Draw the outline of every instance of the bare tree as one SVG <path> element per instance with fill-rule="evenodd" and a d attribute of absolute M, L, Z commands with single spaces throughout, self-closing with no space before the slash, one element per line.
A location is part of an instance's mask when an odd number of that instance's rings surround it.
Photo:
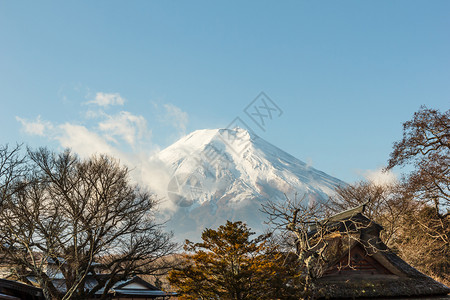
<path fill-rule="evenodd" d="M 155 211 L 158 202 L 147 192 L 138 186 L 130 183 L 129 170 L 110 157 L 102 155 L 82 160 L 68 150 L 57 155 L 46 149 L 40 149 L 36 151 L 28 151 L 30 171 L 26 177 L 16 183 L 20 187 L 6 199 L 0 213 L 0 233 L 4 242 L 0 247 L 15 269 L 15 276 L 24 281 L 37 281 L 42 288 L 47 299 L 87 299 L 103 289 L 103 298 L 115 283 L 133 274 L 152 274 L 165 268 L 162 258 L 175 250 L 175 244 L 171 242 L 171 235 L 163 231 L 162 225 L 155 222 Z M 56 272 L 49 272 L 49 264 L 56 268 Z M 62 276 L 59 281 L 55 275 Z M 88 288 L 87 279 L 91 280 Z"/>
<path fill-rule="evenodd" d="M 382 225 L 384 229 L 381 235 L 383 242 L 389 246 L 393 246 L 401 228 L 401 224 L 405 222 L 404 218 L 408 212 L 416 208 L 416 204 L 412 201 L 411 196 L 404 192 L 403 186 L 399 183 L 386 184 L 382 185 L 378 185 L 368 181 L 362 181 L 355 183 L 335 188 L 336 194 L 330 198 L 326 206 L 329 209 L 334 213 L 349 209 L 366 203 L 365 215 L 372 220 Z"/>
<path fill-rule="evenodd" d="M 409 211 L 402 226 L 403 238 L 398 240 L 400 254 L 408 261 L 424 272 L 449 284 L 450 280 L 449 274 L 450 266 L 450 229 L 449 225 L 450 221 L 450 110 L 443 112 L 423 106 L 414 115 L 412 119 L 403 124 L 403 138 L 399 141 L 394 143 L 394 147 L 389 159 L 387 169 L 391 169 L 397 166 L 413 165 L 413 171 L 403 176 L 402 183 L 402 193 L 411 199 L 416 208 Z"/>
<path fill-rule="evenodd" d="M 408 121 L 403 124 L 403 137 L 401 141 L 394 143 L 393 151 L 390 156 L 387 169 L 390 169 L 396 166 L 403 166 L 411 163 L 415 168 L 405 179 L 409 190 L 416 198 L 425 202 L 431 202 L 435 207 L 438 214 L 444 214 L 448 211 L 450 204 L 450 109 L 443 113 L 437 110 L 427 108 L 423 105 L 419 111 L 415 113 L 412 120 Z"/>
<path fill-rule="evenodd" d="M 298 256 L 300 267 L 301 284 L 303 284 L 303 291 L 302 293 L 305 298 L 313 298 L 314 281 L 322 276 L 324 266 L 326 261 L 323 254 L 327 247 L 327 243 L 324 243 L 323 235 L 320 229 L 313 239 L 309 232 L 317 225 L 319 229 L 324 228 L 320 225 L 320 221 L 324 216 L 324 210 L 322 205 L 317 203 L 309 205 L 303 203 L 305 198 L 298 199 L 296 194 L 293 200 L 286 196 L 286 201 L 282 202 L 277 202 L 269 201 L 262 205 L 262 210 L 268 217 L 268 223 L 275 230 L 280 230 L 287 243 L 291 242 L 293 237 L 295 250 L 293 249 Z"/>
<path fill-rule="evenodd" d="M 5 203 L 9 201 L 12 195 L 16 193 L 19 187 L 18 188 L 17 182 L 24 178 L 27 170 L 25 162 L 26 160 L 21 150 L 21 145 L 16 145 L 15 147 L 11 147 L 8 145 L 0 145 L 0 211 L 4 209 Z M 7 261 L 5 257 L 4 253 L 0 252 L 0 258 L 3 265 L 7 265 Z M 3 240 L 3 235 L 0 234 L 0 245 L 4 245 L 7 246 L 7 241 Z"/>
<path fill-rule="evenodd" d="M 314 299 L 316 295 L 316 281 L 323 276 L 333 260 L 346 254 L 350 255 L 351 248 L 357 243 L 361 245 L 370 253 L 384 250 L 381 241 L 374 235 L 370 234 L 373 238 L 361 238 L 363 232 L 367 229 L 379 226 L 360 214 L 364 211 L 366 203 L 350 210 L 331 215 L 325 204 L 306 202 L 304 198 L 298 199 L 297 194 L 293 200 L 286 197 L 286 201 L 282 202 L 269 201 L 262 205 L 262 211 L 267 214 L 269 223 L 274 230 L 280 230 L 285 233 L 284 236 L 289 237 L 288 233 L 294 236 L 295 248 L 300 266 L 300 275 L 302 279 L 303 289 L 302 297 L 306 299 Z M 350 258 L 347 264 L 340 267 L 353 268 Z"/>
<path fill-rule="evenodd" d="M 26 166 L 25 162 L 26 160 L 24 156 L 21 152 L 21 145 L 17 145 L 11 148 L 9 145 L 0 145 L 0 206 L 6 200 L 14 193 L 17 188 L 15 184 L 26 172 Z"/>

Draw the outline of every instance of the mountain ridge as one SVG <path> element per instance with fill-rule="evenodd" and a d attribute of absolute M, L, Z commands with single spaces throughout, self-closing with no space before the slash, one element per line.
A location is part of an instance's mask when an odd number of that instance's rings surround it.
<path fill-rule="evenodd" d="M 292 196 L 297 193 L 305 196 L 305 201 L 326 201 L 333 193 L 336 186 L 345 184 L 344 182 L 312 167 L 261 138 L 257 135 L 242 128 L 232 129 L 205 129 L 194 131 L 155 155 L 153 159 L 158 160 L 167 167 L 170 176 L 166 198 L 174 207 L 168 226 L 177 234 L 199 239 L 201 231 L 206 227 L 216 227 L 228 220 L 240 220 L 246 222 L 255 232 L 263 232 L 265 217 L 260 211 L 261 204 L 270 199 L 274 201 L 285 201 L 285 195 Z"/>

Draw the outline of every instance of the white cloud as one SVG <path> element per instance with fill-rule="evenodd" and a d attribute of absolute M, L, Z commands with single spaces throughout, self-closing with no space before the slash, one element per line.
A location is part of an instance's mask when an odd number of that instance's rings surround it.
<path fill-rule="evenodd" d="M 168 169 L 166 164 L 159 160 L 152 157 L 146 156 L 139 160 L 139 165 L 135 168 L 136 176 L 140 184 L 147 187 L 161 199 L 165 201 L 161 201 L 160 206 L 164 211 L 174 211 L 177 207 L 172 201 L 168 201 L 167 194 L 167 188 L 170 180 L 172 176 L 172 171 Z"/>
<path fill-rule="evenodd" d="M 169 103 L 170 104 L 164 104 L 164 107 L 166 111 L 165 115 L 163 118 L 164 122 L 169 124 L 171 125 L 178 130 L 180 134 L 185 134 L 188 121 L 188 113 L 184 112 L 178 107 L 174 105 Z"/>
<path fill-rule="evenodd" d="M 59 141 L 60 145 L 65 148 L 70 148 L 79 155 L 83 157 L 88 157 L 93 154 L 103 154 L 116 155 L 120 152 L 110 146 L 105 139 L 96 133 L 91 131 L 87 128 L 83 126 L 67 123 L 64 124 L 60 125 L 59 124 L 58 129 L 59 129 L 54 138 Z"/>
<path fill-rule="evenodd" d="M 99 107 L 89 107 L 81 113 L 82 119 L 63 123 L 53 123 L 49 121 L 43 121 L 39 115 L 34 121 L 16 117 L 17 121 L 21 123 L 23 131 L 31 135 L 40 136 L 52 141 L 57 141 L 62 148 L 69 148 L 82 157 L 86 158 L 94 154 L 108 154 L 118 159 L 133 170 L 132 175 L 133 180 L 162 198 L 161 209 L 166 212 L 172 211 L 176 208 L 173 203 L 164 199 L 167 195 L 167 186 L 171 177 L 166 165 L 161 162 L 151 158 L 152 154 L 160 150 L 159 146 L 151 142 L 152 131 L 148 127 L 147 119 L 141 115 L 137 115 L 127 111 L 122 111 L 113 114 L 104 112 L 103 108 L 112 105 L 123 105 L 126 101 L 118 94 L 96 93 L 95 99 L 87 103 L 95 104 Z M 151 117 L 164 126 L 164 130 L 172 131 L 169 135 L 176 138 L 185 133 L 188 120 L 188 115 L 175 105 L 169 104 L 163 104 L 154 106 Z"/>
<path fill-rule="evenodd" d="M 125 101 L 126 100 L 122 97 L 121 97 L 119 93 L 107 93 L 97 92 L 95 98 L 96 99 L 86 102 L 88 104 L 95 104 L 99 106 L 106 107 L 112 105 L 124 105 Z"/>
<path fill-rule="evenodd" d="M 35 121 L 29 121 L 26 119 L 16 116 L 16 120 L 22 124 L 22 130 L 28 134 L 33 135 L 44 136 L 47 130 L 52 130 L 53 126 L 50 122 L 46 121 L 42 121 L 40 116 L 37 117 Z"/>
<path fill-rule="evenodd" d="M 97 111 L 93 110 L 87 110 L 84 114 L 85 118 L 88 119 L 96 119 L 100 117 L 104 114 L 101 110 Z"/>
<path fill-rule="evenodd" d="M 83 126 L 66 123 L 58 126 L 59 132 L 56 138 L 63 148 L 70 148 L 76 153 L 82 157 L 88 157 L 94 154 L 107 154 L 112 156 L 132 169 L 131 177 L 133 181 L 147 188 L 161 200 L 160 207 L 165 214 L 175 210 L 176 206 L 170 201 L 166 201 L 167 190 L 167 186 L 170 179 L 170 173 L 165 164 L 158 160 L 151 158 L 152 153 L 151 149 L 145 149 L 145 151 L 137 151 L 130 153 L 121 150 L 120 145 L 111 145 L 107 136 L 93 131 Z M 159 150 L 158 146 L 154 148 Z"/>
<path fill-rule="evenodd" d="M 113 137 L 119 137 L 129 144 L 130 146 L 134 147 L 139 139 L 140 140 L 145 139 L 150 136 L 150 132 L 147 128 L 147 124 L 146 119 L 142 116 L 138 116 L 134 115 L 129 112 L 125 111 L 121 111 L 118 115 L 111 116 L 107 115 L 107 120 L 103 121 L 98 124 L 100 130 L 105 133 L 107 138 L 112 141 L 118 144 L 118 141 Z"/>
<path fill-rule="evenodd" d="M 379 168 L 375 170 L 366 170 L 364 173 L 364 177 L 369 181 L 376 185 L 383 186 L 389 186 L 395 184 L 398 180 L 397 176 L 391 171 L 385 171 L 381 168 Z"/>

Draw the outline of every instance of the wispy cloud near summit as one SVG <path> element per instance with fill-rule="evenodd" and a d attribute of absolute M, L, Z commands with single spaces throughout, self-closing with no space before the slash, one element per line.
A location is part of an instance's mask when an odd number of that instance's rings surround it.
<path fill-rule="evenodd" d="M 102 107 L 106 107 L 114 105 L 124 105 L 124 104 L 126 100 L 122 97 L 121 97 L 119 93 L 109 93 L 97 92 L 95 97 L 96 98 L 92 100 L 85 103 L 88 104 L 94 104 Z"/>
<path fill-rule="evenodd" d="M 391 171 L 386 171 L 381 168 L 379 168 L 375 170 L 366 170 L 363 175 L 367 180 L 376 185 L 381 186 L 390 186 L 394 184 L 398 181 L 396 174 Z"/>

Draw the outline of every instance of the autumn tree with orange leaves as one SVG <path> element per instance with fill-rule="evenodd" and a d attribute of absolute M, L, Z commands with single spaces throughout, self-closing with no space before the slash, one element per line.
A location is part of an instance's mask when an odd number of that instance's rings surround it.
<path fill-rule="evenodd" d="M 181 299 L 228 299 L 232 300 L 251 299 L 294 299 L 295 264 L 288 263 L 288 261 L 270 241 L 269 235 L 262 235 L 251 240 L 252 233 L 245 223 L 228 221 L 225 225 L 220 226 L 217 230 L 207 228 L 202 234 L 202 243 L 186 242 L 185 248 L 186 252 L 183 265 L 169 274 L 169 281 L 181 295 Z"/>

